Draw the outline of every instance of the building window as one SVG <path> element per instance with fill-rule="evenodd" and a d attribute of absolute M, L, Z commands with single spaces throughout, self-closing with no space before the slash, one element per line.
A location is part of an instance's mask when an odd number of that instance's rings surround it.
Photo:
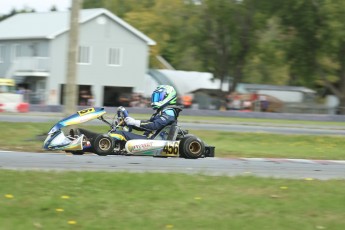
<path fill-rule="evenodd" d="M 18 58 L 22 56 L 22 45 L 18 44 L 14 44 L 13 46 L 12 53 L 12 60 L 14 61 L 18 59 Z"/>
<path fill-rule="evenodd" d="M 108 65 L 113 66 L 121 66 L 122 64 L 122 49 L 120 48 L 109 48 L 108 53 Z"/>
<path fill-rule="evenodd" d="M 5 46 L 1 45 L 0 46 L 0 63 L 3 63 L 5 59 Z"/>
<path fill-rule="evenodd" d="M 91 62 L 91 47 L 87 46 L 79 46 L 78 57 L 78 63 L 81 64 L 90 64 Z"/>

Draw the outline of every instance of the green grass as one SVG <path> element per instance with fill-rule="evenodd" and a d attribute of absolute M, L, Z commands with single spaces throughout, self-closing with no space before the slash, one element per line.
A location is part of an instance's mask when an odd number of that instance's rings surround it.
<path fill-rule="evenodd" d="M 0 170 L 0 229 L 9 230 L 54 229 L 121 229 L 164 230 L 169 229 L 184 230 L 199 229 L 284 230 L 344 229 L 345 198 L 344 194 L 345 186 L 344 180 L 319 181 L 260 178 L 246 176 L 230 177 L 219 177 L 200 175 L 144 173 L 71 172 L 48 172 Z M 345 144 L 342 137 L 297 135 L 284 135 L 257 133 L 240 133 L 213 131 L 190 130 L 190 132 L 200 137 L 209 144 L 216 146 L 216 156 L 227 157 L 276 157 L 326 159 L 345 159 L 344 153 Z M 37 139 L 37 135 L 45 133 L 52 127 L 53 123 L 14 123 L 0 122 L 0 149 L 5 150 L 34 151 L 42 151 L 42 137 Z M 106 132 L 107 128 L 102 125 L 84 127 L 99 132 Z M 219 122 L 230 122 L 222 118 Z M 322 124 L 313 122 L 306 125 Z"/>
<path fill-rule="evenodd" d="M 286 158 L 328 159 L 341 160 L 345 159 L 344 151 L 345 147 L 345 142 L 343 137 L 339 136 L 320 136 L 298 135 L 284 135 L 260 133 L 240 133 L 217 131 L 190 130 L 190 132 L 198 136 L 208 144 L 216 147 L 216 156 L 221 157 L 263 157 Z M 30 151 L 35 151 L 42 152 L 43 136 L 39 140 L 36 136 L 47 132 L 51 128 L 52 124 L 48 123 L 18 123 L 0 122 L 0 130 L 4 130 L 0 134 L 0 149 L 5 150 Z M 100 126 L 83 126 L 86 128 L 99 132 L 107 132 L 107 127 L 101 124 Z"/>
<path fill-rule="evenodd" d="M 274 229 L 285 230 L 344 229 L 345 223 L 344 215 L 345 211 L 345 182 L 336 180 L 324 181 L 289 180 L 285 179 L 269 179 L 250 177 L 219 177 L 196 175 L 146 173 L 139 174 L 129 173 L 79 172 L 45 172 L 0 170 L 0 229 L 14 229 L 18 230 L 43 229 L 145 229 L 151 230 L 158 229 L 214 229 L 269 230 Z"/>
<path fill-rule="evenodd" d="M 250 123 L 265 124 L 269 123 L 271 125 L 299 125 L 301 124 L 309 126 L 317 125 L 334 126 L 334 128 L 339 127 L 345 128 L 345 123 L 343 122 L 329 121 L 323 121 L 301 120 L 293 120 L 281 119 L 249 118 L 232 117 L 224 116 L 220 117 L 210 116 L 204 116 L 200 117 L 196 116 L 189 116 L 183 115 L 179 117 L 179 121 L 186 122 L 192 122 L 201 123 L 208 122 L 212 121 L 212 123 L 222 123 L 226 124 L 233 123 L 243 123 L 241 124 Z"/>
<path fill-rule="evenodd" d="M 239 117 L 221 116 L 192 116 L 180 114 L 179 118 L 179 122 L 207 123 L 224 124 L 250 124 L 254 123 L 260 125 L 264 125 L 269 124 L 275 126 L 295 126 L 297 127 L 301 125 L 308 126 L 312 126 L 316 125 L 321 126 L 327 126 L 332 127 L 335 129 L 341 128 L 345 128 L 345 123 L 337 121 L 324 121 L 302 120 L 296 120 L 280 119 L 258 118 L 243 118 Z M 150 114 L 132 114 L 130 115 L 138 119 L 146 119 L 150 117 Z"/>
<path fill-rule="evenodd" d="M 344 137 L 338 136 L 322 136 L 300 135 L 284 135 L 260 133 L 241 133 L 209 131 L 205 132 L 206 131 L 195 130 L 193 133 L 212 145 L 216 146 L 216 151 L 217 155 L 225 157 L 262 157 L 285 158 L 296 158 L 319 159 L 345 159 L 344 151 L 345 147 Z"/>

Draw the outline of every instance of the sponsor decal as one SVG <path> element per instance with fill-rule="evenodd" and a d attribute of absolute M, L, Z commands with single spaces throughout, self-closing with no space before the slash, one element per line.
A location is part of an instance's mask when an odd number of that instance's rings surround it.
<path fill-rule="evenodd" d="M 162 155 L 171 156 L 177 156 L 179 152 L 179 142 L 177 141 L 173 142 L 167 142 L 163 149 L 162 154 Z"/>
<path fill-rule="evenodd" d="M 153 142 L 146 142 L 148 143 L 136 144 L 132 146 L 131 147 L 131 152 L 136 153 L 134 152 L 139 152 L 148 150 L 152 148 L 153 146 Z"/>

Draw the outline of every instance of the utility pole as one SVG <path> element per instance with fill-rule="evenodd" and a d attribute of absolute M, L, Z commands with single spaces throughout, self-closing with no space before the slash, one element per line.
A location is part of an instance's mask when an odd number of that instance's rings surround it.
<path fill-rule="evenodd" d="M 68 48 L 67 69 L 66 82 L 65 86 L 64 99 L 64 112 L 66 116 L 72 114 L 76 112 L 77 100 L 77 59 L 78 51 L 79 43 L 78 45 L 79 35 L 79 12 L 82 4 L 82 0 L 71 0 L 72 6 L 70 13 L 70 20 L 69 41 Z"/>

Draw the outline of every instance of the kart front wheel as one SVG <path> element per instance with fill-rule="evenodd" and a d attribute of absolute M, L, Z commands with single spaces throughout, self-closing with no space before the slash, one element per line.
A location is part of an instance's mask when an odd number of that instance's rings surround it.
<path fill-rule="evenodd" d="M 115 146 L 115 142 L 113 138 L 105 134 L 101 134 L 95 137 L 94 142 L 93 146 L 96 154 L 98 155 L 105 156 L 110 154 L 113 153 L 114 148 Z"/>
<path fill-rule="evenodd" d="M 187 135 L 181 139 L 179 148 L 181 158 L 182 157 L 192 159 L 201 158 L 205 151 L 205 146 L 202 140 L 201 141 L 198 137 L 191 135 Z"/>

